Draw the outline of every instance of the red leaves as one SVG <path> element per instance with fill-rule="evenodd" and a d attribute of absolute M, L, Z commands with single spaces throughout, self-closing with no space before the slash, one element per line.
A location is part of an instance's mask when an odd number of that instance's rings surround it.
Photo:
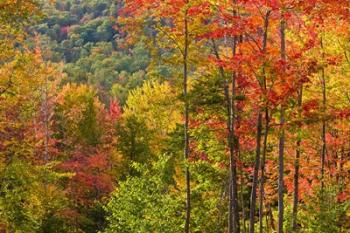
<path fill-rule="evenodd" d="M 350 118 L 350 108 L 345 108 L 347 109 L 344 109 L 340 111 L 339 111 L 337 115 L 339 116 L 337 117 L 344 118 Z"/>
<path fill-rule="evenodd" d="M 331 55 L 327 57 L 326 60 L 327 64 L 330 65 L 334 66 L 339 64 L 340 62 L 341 64 L 341 58 L 337 56 L 331 56 Z"/>
<path fill-rule="evenodd" d="M 337 195 L 337 198 L 338 202 L 344 202 L 348 200 L 349 200 L 350 195 L 350 191 L 345 191 L 347 192 L 343 192 Z"/>
<path fill-rule="evenodd" d="M 62 27 L 60 30 L 61 34 L 66 35 L 69 33 L 70 27 L 68 26 L 64 26 L 66 27 Z"/>
<path fill-rule="evenodd" d="M 267 2 L 267 6 L 268 6 L 273 10 L 278 10 L 281 6 L 279 2 L 279 0 L 268 0 Z"/>
<path fill-rule="evenodd" d="M 306 114 L 312 111 L 318 110 L 319 108 L 319 101 L 315 99 L 314 100 L 310 100 L 304 103 L 303 104 L 302 108 L 303 110 Z"/>
<path fill-rule="evenodd" d="M 62 163 L 58 167 L 58 169 L 68 172 L 71 172 L 75 175 L 69 180 L 67 188 L 73 198 L 77 200 L 83 204 L 87 204 L 91 203 L 95 200 L 107 195 L 113 190 L 113 181 L 111 176 L 109 173 L 110 167 L 110 163 L 108 157 L 108 151 L 103 153 L 99 151 L 92 149 L 84 149 L 79 147 L 73 154 L 70 159 Z M 91 196 L 92 192 L 95 194 Z"/>
<path fill-rule="evenodd" d="M 191 157 L 189 159 L 190 162 L 194 162 L 199 160 L 201 161 L 205 161 L 210 162 L 207 155 L 203 152 L 194 152 L 196 153 L 192 153 Z"/>
<path fill-rule="evenodd" d="M 115 99 L 110 99 L 109 114 L 110 118 L 114 121 L 119 119 L 122 113 L 121 106 L 120 108 L 119 101 Z"/>

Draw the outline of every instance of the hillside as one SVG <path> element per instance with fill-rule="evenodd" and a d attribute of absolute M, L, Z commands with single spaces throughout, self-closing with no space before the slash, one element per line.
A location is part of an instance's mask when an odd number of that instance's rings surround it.
<path fill-rule="evenodd" d="M 150 59 L 149 54 L 142 41 L 134 46 L 125 48 L 124 38 L 119 33 L 117 29 L 118 5 L 112 0 L 97 1 L 90 0 L 86 1 L 58 1 L 54 4 L 47 4 L 43 10 L 45 16 L 43 20 L 32 29 L 40 34 L 41 44 L 44 59 L 57 63 L 64 63 L 64 72 L 68 75 L 64 83 L 85 83 L 94 86 L 98 91 L 100 96 L 104 101 L 108 101 L 109 96 L 115 97 L 124 103 L 128 91 L 142 84 L 146 74 L 146 70 Z"/>

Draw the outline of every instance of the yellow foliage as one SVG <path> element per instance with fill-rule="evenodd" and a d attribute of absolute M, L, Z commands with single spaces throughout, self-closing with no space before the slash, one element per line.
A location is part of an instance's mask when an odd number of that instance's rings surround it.
<path fill-rule="evenodd" d="M 128 97 L 126 106 L 124 110 L 124 117 L 127 118 L 133 116 L 137 119 L 143 121 L 146 125 L 148 129 L 156 131 L 162 135 L 172 132 L 181 121 L 181 106 L 177 99 L 176 94 L 168 82 L 162 83 L 147 81 L 143 86 L 139 88 L 132 91 Z"/>

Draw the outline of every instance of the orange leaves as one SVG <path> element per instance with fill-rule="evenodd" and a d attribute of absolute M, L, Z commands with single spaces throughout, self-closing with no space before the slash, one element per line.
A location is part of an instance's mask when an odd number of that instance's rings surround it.
<path fill-rule="evenodd" d="M 96 154 L 88 158 L 87 163 L 88 167 L 92 168 L 93 169 L 105 169 L 108 165 L 108 160 L 106 155 L 101 153 Z"/>
<path fill-rule="evenodd" d="M 204 34 L 198 36 L 198 38 L 204 39 L 202 38 L 211 39 L 218 39 L 226 37 L 229 37 L 238 36 L 244 33 L 244 30 L 240 27 L 237 25 L 229 27 L 228 26 L 220 28 L 214 29 L 214 30 L 212 29 L 211 31 Z"/>
<path fill-rule="evenodd" d="M 178 13 L 179 12 L 183 9 L 186 4 L 186 1 L 184 0 L 166 0 L 164 6 L 169 10 L 165 12 L 170 12 L 174 14 Z M 164 14 L 161 15 L 165 15 L 163 16 L 167 17 L 167 15 Z M 164 10 L 166 10 L 165 8 Z M 170 16 L 169 14 L 168 17 L 169 16 Z"/>
<path fill-rule="evenodd" d="M 202 15 L 206 16 L 210 14 L 211 10 L 210 8 L 210 4 L 207 2 L 203 2 L 205 3 L 200 3 L 196 5 L 190 6 L 188 10 L 188 15 L 191 16 Z"/>
<path fill-rule="evenodd" d="M 141 9 L 143 10 L 147 10 L 145 9 L 149 5 L 149 1 L 141 0 L 126 0 L 125 2 L 125 6 L 119 10 L 119 15 L 123 16 L 138 15 L 142 12 Z"/>

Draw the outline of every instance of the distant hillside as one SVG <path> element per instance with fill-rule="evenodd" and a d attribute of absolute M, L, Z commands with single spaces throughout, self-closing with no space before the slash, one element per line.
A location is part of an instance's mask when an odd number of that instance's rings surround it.
<path fill-rule="evenodd" d="M 67 75 L 67 79 L 62 81 L 65 82 L 87 83 L 94 86 L 99 92 L 101 99 L 107 102 L 110 96 L 116 97 L 123 103 L 129 90 L 141 85 L 145 77 L 150 58 L 146 48 L 141 42 L 132 48 L 124 49 L 120 49 L 119 45 L 123 43 L 123 39 L 119 36 L 118 32 L 115 28 L 118 10 L 118 6 L 114 0 L 67 0 L 45 5 L 43 10 L 46 17 L 37 25 L 32 28 L 41 35 L 43 55 L 46 59 L 57 63 L 64 62 L 64 70 Z"/>

